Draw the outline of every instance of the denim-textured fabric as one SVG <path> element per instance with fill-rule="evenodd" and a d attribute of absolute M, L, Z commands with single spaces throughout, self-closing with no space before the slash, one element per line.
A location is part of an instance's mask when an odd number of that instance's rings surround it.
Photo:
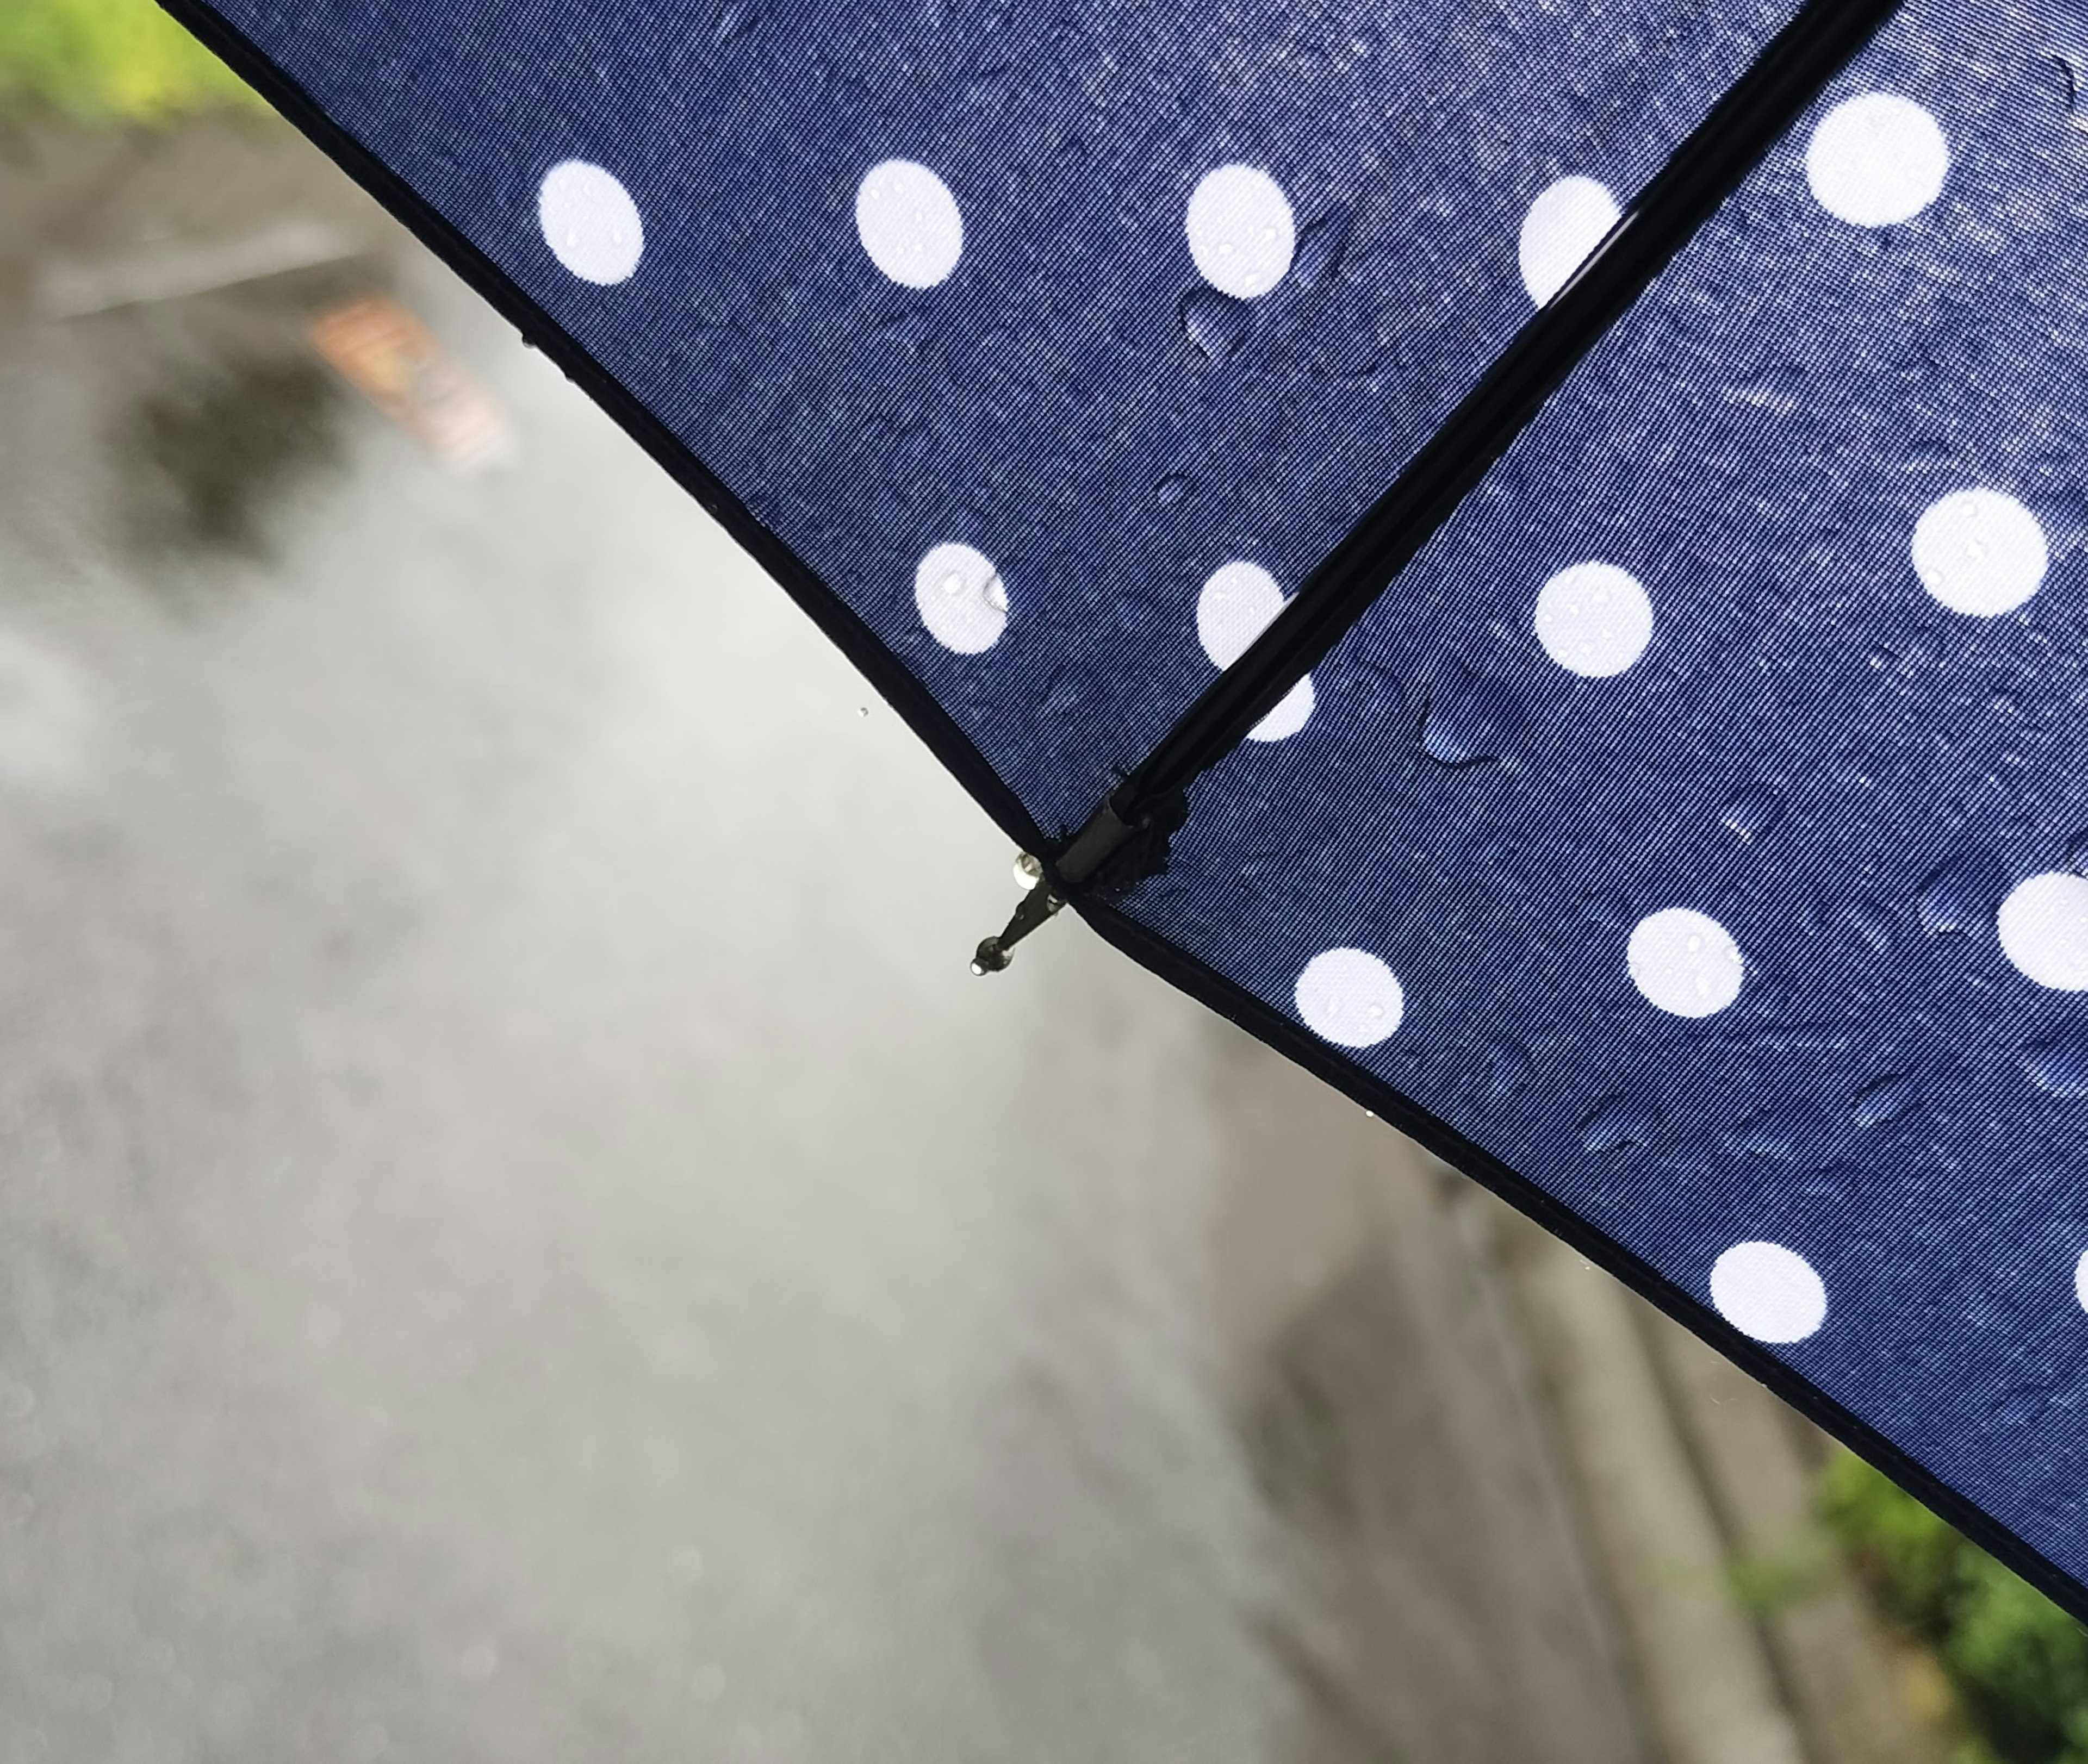
<path fill-rule="evenodd" d="M 2088 1573 L 2088 1323 L 2075 1280 L 2088 1234 L 2088 996 L 2078 922 L 2016 923 L 2012 959 L 2001 920 L 2088 862 L 2088 152 L 2063 57 L 2088 38 L 2080 6 L 1916 0 L 1651 290 L 1327 666 L 1311 725 L 1290 741 L 1243 750 L 1206 786 L 1173 869 L 1133 907 L 1142 920 L 1294 1016 L 1299 975 L 1320 950 L 1351 946 L 1379 955 L 1401 983 L 1400 1027 L 1353 1057 L 1708 1302 L 1718 1259 L 1735 1244 L 1767 1241 L 1803 1257 L 1825 1288 L 1825 1322 L 1774 1352 L 2077 1577 Z M 1815 130 L 1840 105 L 1872 91 L 1912 100 L 1940 124 L 1949 159 L 1940 194 L 1904 223 L 1855 226 L 1824 208 L 1808 173 Z M 2020 502 L 2045 538 L 2043 581 L 2012 611 L 1953 611 L 1915 567 L 1915 536 L 1928 510 L 1972 489 Z M 1651 640 L 1623 672 L 1587 678 L 1554 662 L 1534 627 L 1544 583 L 1585 562 L 1606 562 L 1643 585 Z M 1692 1018 L 1656 1007 L 1633 982 L 1628 948 L 1642 919 L 1680 907 L 1729 932 L 1745 970 L 1731 1006 Z M 2028 582 L 2008 520 L 1958 557 L 1960 583 Z"/>
<path fill-rule="evenodd" d="M 872 0 L 845 7 L 772 0 L 216 0 L 218 11 L 578 338 L 859 615 L 942 701 L 1042 826 L 1078 824 L 1117 765 L 1134 762 L 1213 669 L 1193 631 L 1199 585 L 1224 561 L 1252 555 L 1289 587 L 1325 552 L 1532 309 L 1517 269 L 1517 230 L 1532 198 L 1564 173 L 1634 191 L 1791 10 L 1790 0 L 1606 0 L 1564 8 L 1521 0 L 1449 6 L 1068 4 L 1017 6 L 1000 0 Z M 1291 274 L 1262 298 L 1226 304 L 1204 288 L 1184 237 L 1187 203 L 1204 173 L 1233 161 L 1261 168 L 1287 192 L 1301 239 Z M 939 286 L 915 291 L 882 275 L 859 243 L 852 210 L 863 173 L 893 156 L 930 166 L 952 191 L 964 220 L 963 258 Z M 537 227 L 539 181 L 568 159 L 601 165 L 629 191 L 644 221 L 644 257 L 629 281 L 598 288 L 566 273 Z M 918 561 L 954 541 L 998 564 L 1011 606 L 1005 635 L 983 655 L 951 654 L 924 630 L 913 597 Z"/>

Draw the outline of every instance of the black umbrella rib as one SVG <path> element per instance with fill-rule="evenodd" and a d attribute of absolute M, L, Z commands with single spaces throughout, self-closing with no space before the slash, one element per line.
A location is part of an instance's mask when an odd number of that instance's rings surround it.
<path fill-rule="evenodd" d="M 1185 788 L 1228 753 L 1354 626 L 1525 429 L 1550 397 L 1835 76 L 1898 11 L 1901 0 L 1810 0 L 1723 95 L 1556 296 L 1537 311 L 1373 506 L 1304 580 L 1295 596 L 1253 645 L 1196 700 L 1111 797 L 1119 816 L 1132 821 Z"/>
<path fill-rule="evenodd" d="M 1355 626 L 1534 419 L 1543 404 L 1831 80 L 1896 12 L 1901 0 L 1809 0 L 1718 101 L 1562 289 L 1531 318 L 1380 499 L 1323 561 L 1248 650 L 1204 690 L 1045 867 L 1050 887 L 1035 890 L 1008 933 L 980 946 L 979 966 L 1004 966 L 1007 946 L 1070 897 L 1091 888 L 1113 892 L 1158 867 L 1167 838 L 1186 817 L 1187 788 L 1241 744 L 1251 729 Z"/>

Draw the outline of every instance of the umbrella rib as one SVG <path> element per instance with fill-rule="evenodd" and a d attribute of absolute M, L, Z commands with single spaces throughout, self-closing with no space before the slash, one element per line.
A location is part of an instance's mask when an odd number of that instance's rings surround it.
<path fill-rule="evenodd" d="M 1247 651 L 1213 681 L 1045 865 L 1050 893 L 1062 902 L 1088 891 L 1115 894 L 1164 865 L 1166 841 L 1186 819 L 1188 787 L 1231 752 L 1363 617 L 1534 419 L 1551 395 L 1832 79 L 1897 12 L 1901 0 L 1809 0 L 1711 109 L 1563 288 L 1528 321 L 1380 498 L 1305 579 L 1290 600 Z M 982 973 L 1004 967 L 1011 944 L 1050 916 L 1033 901 L 1001 937 L 982 943 L 973 967 Z"/>

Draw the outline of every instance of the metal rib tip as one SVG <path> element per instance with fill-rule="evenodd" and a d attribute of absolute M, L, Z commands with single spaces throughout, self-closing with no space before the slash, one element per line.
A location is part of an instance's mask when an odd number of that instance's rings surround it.
<path fill-rule="evenodd" d="M 985 938 L 978 946 L 970 965 L 972 974 L 981 976 L 1004 971 L 1011 962 L 1012 947 L 1057 913 L 1065 901 L 1042 878 L 1042 866 L 1027 853 L 1018 862 L 1018 881 L 1032 875 L 1025 895 L 1001 933 Z"/>

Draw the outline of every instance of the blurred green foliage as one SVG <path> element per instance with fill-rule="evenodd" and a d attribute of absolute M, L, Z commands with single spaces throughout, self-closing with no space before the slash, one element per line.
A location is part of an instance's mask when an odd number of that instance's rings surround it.
<path fill-rule="evenodd" d="M 18 113 L 41 109 L 94 122 L 153 122 L 201 109 L 252 104 L 251 92 L 229 69 L 151 0 L 0 0 L 0 110 Z"/>
<path fill-rule="evenodd" d="M 1821 1530 L 1809 1528 L 1775 1550 L 1745 1553 L 1731 1557 L 1726 1566 L 1728 1593 L 1745 1609 L 1760 1617 L 1769 1617 L 1815 1599 L 1830 1582 L 1838 1564 L 1835 1543 Z"/>
<path fill-rule="evenodd" d="M 1853 1556 L 1890 1621 L 1931 1649 L 1951 1684 L 1969 1735 L 1955 1764 L 2088 1764 L 2088 1630 L 1872 1467 L 1851 1455 L 1838 1454 L 1826 1468 L 1821 1486 L 1821 1511 L 1827 1527 Z"/>

